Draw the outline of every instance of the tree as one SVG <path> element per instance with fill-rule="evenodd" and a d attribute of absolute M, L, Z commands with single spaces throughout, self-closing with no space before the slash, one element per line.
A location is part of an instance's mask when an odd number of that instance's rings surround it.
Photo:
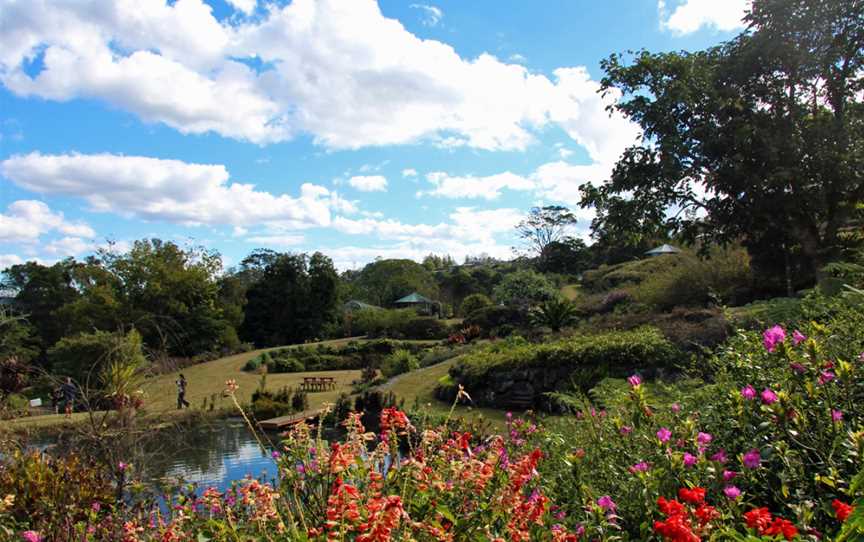
<path fill-rule="evenodd" d="M 526 218 L 516 226 L 517 234 L 525 242 L 529 253 L 540 255 L 549 244 L 563 239 L 569 229 L 576 225 L 577 221 L 575 216 L 568 208 L 560 206 L 546 206 L 542 207 L 533 207 Z"/>
<path fill-rule="evenodd" d="M 247 292 L 243 323 L 240 330 L 242 338 L 261 346 L 268 346 L 290 344 L 321 336 L 325 325 L 335 320 L 338 304 L 338 276 L 330 259 L 318 252 L 309 257 L 304 254 L 275 254 L 261 271 L 259 280 L 250 286 Z"/>
<path fill-rule="evenodd" d="M 146 345 L 174 354 L 189 355 L 218 349 L 228 325 L 217 305 L 218 284 L 216 278 L 222 267 L 220 254 L 200 247 L 181 248 L 174 243 L 157 239 L 137 240 L 129 252 L 121 254 L 104 250 L 99 252 L 99 257 L 106 269 L 116 277 L 117 293 L 123 308 L 122 322 L 134 326 L 142 333 Z"/>
<path fill-rule="evenodd" d="M 476 293 L 478 294 L 471 294 L 464 299 L 460 307 L 459 311 L 461 315 L 466 317 L 475 311 L 492 305 L 492 301 L 484 294 Z"/>
<path fill-rule="evenodd" d="M 398 299 L 416 291 L 425 296 L 434 299 L 438 297 L 438 287 L 433 274 L 420 264 L 408 259 L 388 259 L 373 262 L 365 266 L 356 279 L 357 292 L 367 301 L 378 306 L 388 306 Z"/>
<path fill-rule="evenodd" d="M 555 287 L 542 275 L 530 270 L 520 270 L 505 276 L 499 285 L 495 287 L 494 296 L 497 301 L 506 305 L 521 307 L 526 307 L 552 299 L 558 294 Z"/>
<path fill-rule="evenodd" d="M 790 276 L 795 255 L 799 254 L 810 277 L 839 254 L 841 244 L 838 235 L 864 197 L 864 105 L 861 92 L 864 87 L 864 0 L 753 0 L 748 31 L 722 45 L 704 51 L 653 54 L 642 50 L 628 66 L 619 54 L 604 60 L 603 92 L 622 93 L 616 109 L 642 126 L 644 141 L 627 149 L 614 169 L 610 182 L 602 186 L 584 185 L 581 206 L 594 206 L 598 212 L 591 229 L 615 236 L 652 236 L 664 230 L 693 241 L 726 243 L 741 239 L 752 255 L 772 249 Z"/>
<path fill-rule="evenodd" d="M 63 338 L 48 351 L 52 372 L 59 375 L 72 377 L 75 381 L 88 388 L 98 388 L 105 383 L 104 372 L 116 364 L 142 366 L 146 363 L 142 350 L 142 337 L 137 331 L 133 330 L 125 333 L 98 331 L 91 333 L 83 333 Z"/>
<path fill-rule="evenodd" d="M 20 362 L 26 362 L 38 356 L 38 341 L 34 335 L 34 331 L 27 321 L 26 316 L 16 315 L 0 306 L 0 361 L 14 357 Z"/>
<path fill-rule="evenodd" d="M 559 241 L 554 241 L 546 245 L 539 256 L 537 267 L 540 272 L 579 274 L 590 267 L 592 258 L 590 250 L 581 239 L 566 237 Z"/>
<path fill-rule="evenodd" d="M 35 329 L 39 348 L 42 354 L 68 332 L 70 321 L 58 315 L 58 310 L 66 304 L 75 301 L 80 295 L 74 286 L 72 271 L 76 264 L 74 260 L 70 258 L 49 266 L 45 266 L 35 262 L 30 262 L 12 266 L 3 273 L 3 288 L 16 293 L 15 298 L 16 309 L 27 315 L 31 326 Z"/>

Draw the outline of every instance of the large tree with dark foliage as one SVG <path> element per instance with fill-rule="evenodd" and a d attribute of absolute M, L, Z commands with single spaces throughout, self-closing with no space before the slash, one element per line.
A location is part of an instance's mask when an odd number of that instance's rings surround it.
<path fill-rule="evenodd" d="M 577 224 L 576 216 L 567 208 L 560 206 L 545 206 L 543 207 L 533 207 L 525 218 L 516 226 L 517 234 L 524 242 L 529 253 L 540 255 L 550 243 L 559 242 L 568 237 L 568 230 Z"/>
<path fill-rule="evenodd" d="M 330 259 L 318 252 L 310 257 L 304 254 L 272 254 L 268 257 L 257 281 L 250 286 L 246 294 L 247 300 L 240 337 L 261 346 L 283 345 L 295 343 L 320 336 L 326 324 L 334 321 L 338 307 L 338 276 Z"/>
<path fill-rule="evenodd" d="M 603 91 L 620 91 L 623 97 L 614 108 L 642 126 L 643 143 L 627 148 L 606 185 L 584 187 L 582 205 L 597 207 L 593 228 L 613 239 L 670 232 L 691 240 L 728 242 L 741 239 L 752 254 L 767 262 L 785 262 L 787 273 L 797 260 L 811 277 L 842 251 L 840 233 L 864 197 L 864 0 L 755 0 L 747 17 L 748 29 L 737 38 L 714 48 L 698 52 L 638 53 L 629 63 L 616 54 L 604 61 Z"/>

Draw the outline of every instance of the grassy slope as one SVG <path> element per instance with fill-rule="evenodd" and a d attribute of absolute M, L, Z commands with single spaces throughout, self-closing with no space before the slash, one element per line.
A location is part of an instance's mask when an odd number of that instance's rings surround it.
<path fill-rule="evenodd" d="M 572 301 L 580 296 L 580 286 L 577 284 L 569 284 L 571 285 L 566 285 L 561 288 L 561 294 L 568 300 Z"/>
<path fill-rule="evenodd" d="M 399 376 L 381 387 L 382 391 L 391 391 L 400 399 L 404 399 L 406 408 L 414 404 L 415 400 L 424 408 L 436 414 L 447 414 L 451 406 L 436 399 L 433 394 L 435 386 L 440 378 L 446 375 L 450 367 L 455 363 L 458 358 L 449 360 Z M 481 416 L 496 424 L 503 424 L 505 417 L 505 411 L 486 408 L 476 408 L 457 406 L 454 416 L 476 417 Z"/>

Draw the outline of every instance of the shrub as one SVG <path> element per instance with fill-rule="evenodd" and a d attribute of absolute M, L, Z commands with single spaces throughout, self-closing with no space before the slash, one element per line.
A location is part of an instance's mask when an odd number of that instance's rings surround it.
<path fill-rule="evenodd" d="M 572 302 L 562 298 L 558 298 L 544 302 L 537 307 L 531 314 L 531 320 L 534 325 L 548 327 L 555 331 L 559 331 L 564 327 L 571 325 L 576 319 L 576 309 Z"/>
<path fill-rule="evenodd" d="M 416 357 L 407 350 L 397 350 L 388 356 L 382 363 L 381 370 L 385 377 L 390 378 L 419 368 L 419 363 Z"/>
<path fill-rule="evenodd" d="M 490 306 L 475 311 L 466 318 L 463 323 L 465 327 L 476 326 L 480 329 L 482 333 L 488 336 L 493 329 L 506 325 L 516 327 L 520 327 L 526 324 L 527 320 L 527 316 L 525 312 L 515 307 L 495 306 Z"/>
<path fill-rule="evenodd" d="M 95 387 L 96 377 L 103 368 L 116 361 L 142 366 L 146 363 L 143 353 L 141 336 L 137 331 L 133 330 L 125 334 L 97 331 L 93 333 L 82 333 L 75 336 L 61 338 L 48 352 L 48 358 L 54 373 L 59 375 L 70 376 L 78 382 Z"/>
<path fill-rule="evenodd" d="M 557 295 L 557 290 L 553 284 L 542 275 L 531 270 L 521 270 L 509 274 L 495 287 L 493 293 L 497 302 L 510 306 L 523 307 L 528 307 L 538 303 L 552 299 Z"/>
<path fill-rule="evenodd" d="M 482 348 L 463 356 L 450 370 L 450 374 L 470 392 L 487 388 L 496 375 L 517 371 L 525 372 L 535 370 L 545 373 L 544 377 L 558 384 L 567 381 L 568 376 L 578 372 L 590 375 L 591 379 L 579 381 L 582 386 L 587 387 L 604 376 L 622 374 L 635 370 L 655 370 L 675 367 L 681 360 L 681 353 L 655 328 L 641 328 L 636 330 L 577 336 L 555 342 L 536 344 L 507 342 Z"/>
<path fill-rule="evenodd" d="M 476 293 L 468 296 L 463 300 L 460 306 L 460 314 L 463 316 L 467 316 L 480 309 L 492 305 L 492 301 L 487 295 Z"/>
<path fill-rule="evenodd" d="M 633 297 L 640 302 L 661 310 L 666 310 L 676 306 L 703 306 L 709 303 L 720 303 L 736 305 L 749 301 L 752 289 L 749 258 L 744 248 L 715 248 L 708 259 L 701 259 L 685 253 L 665 258 L 674 259 L 675 265 L 671 266 L 662 273 L 654 273 L 632 289 Z"/>

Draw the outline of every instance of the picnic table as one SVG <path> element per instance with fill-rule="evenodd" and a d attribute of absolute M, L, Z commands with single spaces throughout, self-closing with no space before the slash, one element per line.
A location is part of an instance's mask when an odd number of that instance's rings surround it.
<path fill-rule="evenodd" d="M 335 389 L 336 385 L 335 377 L 304 377 L 301 386 L 301 390 L 309 392 L 331 390 Z"/>

